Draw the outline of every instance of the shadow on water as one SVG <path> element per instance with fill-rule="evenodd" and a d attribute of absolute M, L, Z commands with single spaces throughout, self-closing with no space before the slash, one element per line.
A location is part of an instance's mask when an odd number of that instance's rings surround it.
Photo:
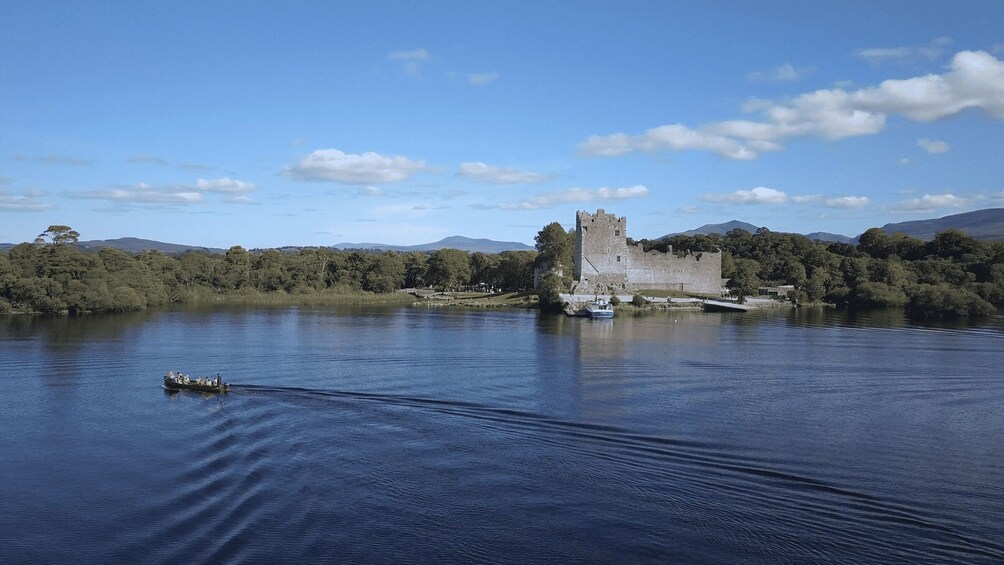
<path fill-rule="evenodd" d="M 978 318 L 954 318 L 926 320 L 909 316 L 903 309 L 891 308 L 875 309 L 855 308 L 839 309 L 819 307 L 805 307 L 791 310 L 787 317 L 790 324 L 794 326 L 811 327 L 832 327 L 894 329 L 910 328 L 919 329 L 964 331 L 968 330 L 985 331 L 989 330 L 1004 331 L 1004 312 L 999 312 L 991 316 Z"/>
<path fill-rule="evenodd" d="M 46 344 L 51 347 L 71 347 L 82 342 L 97 339 L 111 339 L 119 337 L 129 331 L 146 323 L 161 314 L 153 309 L 143 311 L 106 314 L 94 314 L 73 316 L 40 314 L 36 315 L 0 315 L 0 339 L 33 339 L 41 336 Z"/>

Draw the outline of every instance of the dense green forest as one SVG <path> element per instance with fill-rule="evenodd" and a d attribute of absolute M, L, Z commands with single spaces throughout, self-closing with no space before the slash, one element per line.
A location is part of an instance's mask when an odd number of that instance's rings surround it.
<path fill-rule="evenodd" d="M 742 229 L 730 231 L 723 236 L 675 236 L 664 240 L 642 241 L 644 248 L 682 253 L 719 250 L 723 251 L 722 272 L 734 294 L 742 297 L 756 294 L 758 286 L 792 284 L 796 289 L 794 297 L 799 303 L 826 303 L 841 306 L 877 307 L 904 307 L 913 315 L 925 318 L 979 316 L 992 314 L 997 306 L 1004 306 L 1004 243 L 979 241 L 958 230 L 945 230 L 927 242 L 897 234 L 889 235 L 879 228 L 868 229 L 856 244 L 815 242 L 801 235 L 773 232 L 761 227 L 754 235 Z"/>
<path fill-rule="evenodd" d="M 556 305 L 558 293 L 570 288 L 574 235 L 556 222 L 542 228 L 535 238 L 537 251 L 510 251 L 494 254 L 443 249 L 430 253 L 343 251 L 321 248 L 303 248 L 290 253 L 275 250 L 249 251 L 236 245 L 222 255 L 198 252 L 170 255 L 149 251 L 133 255 L 111 248 L 89 253 L 75 247 L 79 234 L 66 226 L 52 226 L 32 243 L 18 244 L 0 255 L 0 312 L 90 312 L 135 310 L 162 304 L 207 301 L 218 297 L 283 296 L 291 298 L 317 296 L 385 295 L 403 288 L 478 289 L 489 291 L 524 291 L 532 289 L 534 268 L 544 268 L 539 293 L 543 307 Z M 758 285 L 795 285 L 794 299 L 801 303 L 827 303 L 839 306 L 902 307 L 919 317 L 951 317 L 988 315 L 1004 304 L 1004 243 L 978 241 L 958 230 L 947 230 L 926 242 L 899 235 L 888 235 L 876 227 L 866 231 L 858 245 L 816 242 L 797 234 L 776 233 L 763 228 L 752 234 L 739 228 L 722 235 L 675 236 L 667 239 L 640 241 L 644 248 L 676 253 L 723 252 L 722 272 L 735 296 L 756 295 Z"/>
<path fill-rule="evenodd" d="M 75 244 L 79 235 L 65 226 L 52 226 L 33 243 L 18 244 L 0 255 L 0 312 L 90 312 L 135 310 L 162 304 L 209 301 L 219 296 L 237 298 L 266 294 L 305 298 L 319 295 L 358 296 L 364 293 L 385 294 L 404 288 L 432 287 L 448 290 L 467 288 L 510 290 L 531 290 L 535 251 L 508 251 L 497 254 L 471 253 L 450 248 L 428 253 L 342 251 L 323 248 L 306 248 L 290 253 L 272 249 L 254 253 L 236 245 L 222 255 L 198 252 L 170 256 L 151 250 L 133 255 L 111 248 L 102 248 L 98 253 L 81 251 Z"/>

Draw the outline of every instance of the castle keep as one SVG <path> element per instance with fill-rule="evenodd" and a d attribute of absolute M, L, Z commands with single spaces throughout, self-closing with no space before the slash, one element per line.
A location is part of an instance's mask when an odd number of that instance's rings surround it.
<path fill-rule="evenodd" d="M 721 253 L 702 252 L 678 257 L 671 249 L 666 253 L 653 250 L 645 253 L 640 244 L 628 244 L 626 218 L 604 213 L 600 208 L 595 215 L 579 210 L 576 219 L 576 244 L 574 256 L 573 292 L 579 294 L 593 294 L 617 292 L 634 292 L 648 289 L 671 290 L 702 294 L 719 295 L 721 288 Z"/>

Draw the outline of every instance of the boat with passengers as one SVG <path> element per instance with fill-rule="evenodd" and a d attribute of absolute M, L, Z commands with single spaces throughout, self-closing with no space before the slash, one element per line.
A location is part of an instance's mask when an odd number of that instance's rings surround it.
<path fill-rule="evenodd" d="M 169 390 L 175 391 L 184 389 L 210 393 L 223 393 L 229 391 L 229 384 L 223 382 L 219 374 L 215 378 L 207 377 L 199 377 L 193 378 L 186 374 L 180 372 L 170 371 L 164 376 L 164 387 Z"/>

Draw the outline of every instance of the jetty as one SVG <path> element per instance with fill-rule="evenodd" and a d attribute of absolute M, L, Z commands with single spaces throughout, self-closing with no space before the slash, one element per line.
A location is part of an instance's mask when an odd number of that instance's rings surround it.
<path fill-rule="evenodd" d="M 750 306 L 733 302 L 714 300 L 709 300 L 702 301 L 702 307 L 705 311 L 726 312 L 747 312 L 750 310 Z"/>

